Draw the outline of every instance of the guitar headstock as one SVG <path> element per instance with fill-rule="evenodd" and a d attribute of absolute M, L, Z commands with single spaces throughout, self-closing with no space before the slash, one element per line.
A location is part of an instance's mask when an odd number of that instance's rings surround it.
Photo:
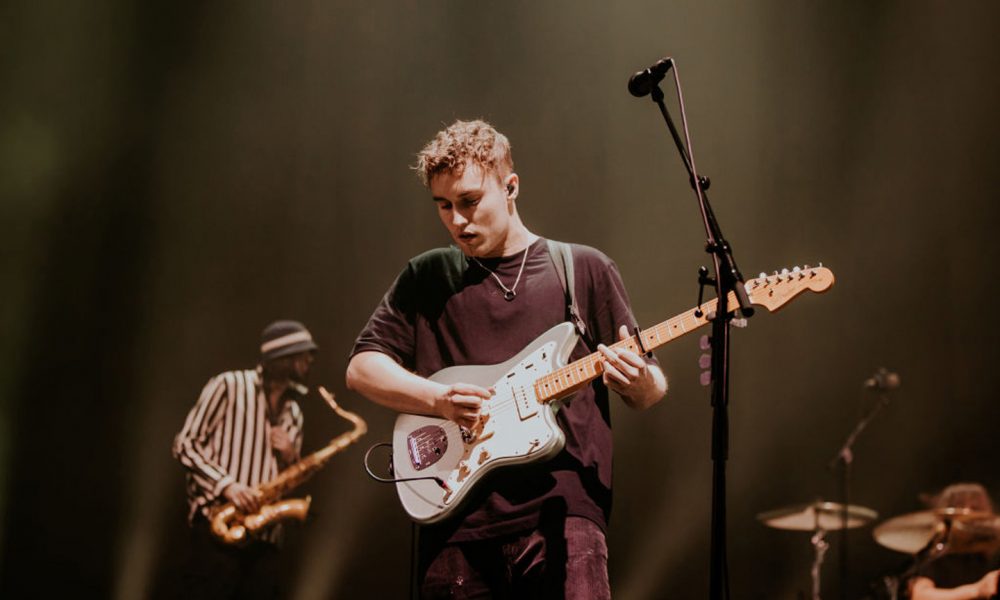
<path fill-rule="evenodd" d="M 790 300 L 803 292 L 808 290 L 819 293 L 825 292 L 832 286 L 835 280 L 833 273 L 821 264 L 817 267 L 795 267 L 791 270 L 784 269 L 771 275 L 761 273 L 759 277 L 746 282 L 746 290 L 753 304 L 763 306 L 773 312 L 779 309 Z"/>

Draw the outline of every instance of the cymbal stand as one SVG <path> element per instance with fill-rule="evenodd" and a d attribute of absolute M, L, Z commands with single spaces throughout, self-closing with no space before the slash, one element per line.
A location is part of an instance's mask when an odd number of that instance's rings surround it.
<path fill-rule="evenodd" d="M 953 524 L 952 519 L 944 519 L 944 521 L 934 534 L 928 544 L 914 556 L 913 564 L 903 575 L 908 578 L 920 572 L 930 563 L 944 555 L 949 549 Z"/>
<path fill-rule="evenodd" d="M 814 549 L 814 561 L 811 570 L 812 592 L 812 600 L 821 600 L 821 569 L 824 558 L 830 544 L 825 540 L 826 531 L 819 525 L 819 514 L 817 511 L 815 519 L 815 527 L 813 536 L 811 538 L 811 543 Z"/>

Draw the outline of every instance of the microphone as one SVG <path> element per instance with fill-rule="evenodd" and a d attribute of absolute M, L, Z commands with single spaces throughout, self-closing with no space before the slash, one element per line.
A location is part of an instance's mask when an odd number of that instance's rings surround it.
<path fill-rule="evenodd" d="M 865 389 L 869 389 L 881 391 L 891 391 L 897 389 L 900 385 L 900 379 L 897 373 L 889 371 L 884 367 L 878 369 L 874 375 L 864 381 L 863 386 Z"/>
<path fill-rule="evenodd" d="M 665 57 L 646 69 L 637 72 L 631 76 L 628 82 L 628 90 L 634 97 L 642 97 L 650 94 L 654 86 L 662 80 L 674 63 L 671 57 Z"/>

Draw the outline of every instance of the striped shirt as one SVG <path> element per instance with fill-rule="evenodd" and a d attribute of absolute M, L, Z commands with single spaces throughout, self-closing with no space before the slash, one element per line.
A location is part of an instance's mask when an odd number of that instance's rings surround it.
<path fill-rule="evenodd" d="M 260 369 L 230 371 L 218 375 L 209 380 L 174 441 L 173 454 L 187 470 L 187 492 L 190 506 L 189 521 L 199 512 L 209 518 L 213 506 L 226 502 L 221 493 L 234 481 L 254 488 L 276 477 L 283 465 L 279 465 L 278 452 L 273 450 L 270 439 L 270 428 L 280 426 L 287 430 L 297 454 L 301 451 L 303 416 L 300 408 L 294 400 L 286 400 L 272 426 L 266 395 L 260 385 Z"/>

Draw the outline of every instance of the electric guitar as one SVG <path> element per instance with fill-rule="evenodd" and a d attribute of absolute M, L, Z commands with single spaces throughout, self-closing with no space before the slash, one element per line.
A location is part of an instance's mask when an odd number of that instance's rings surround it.
<path fill-rule="evenodd" d="M 463 428 L 451 420 L 403 413 L 396 420 L 393 434 L 392 457 L 398 495 L 405 510 L 413 520 L 425 524 L 435 523 L 454 515 L 476 484 L 489 472 L 500 467 L 544 460 L 552 457 L 564 447 L 565 437 L 556 420 L 559 401 L 585 386 L 602 374 L 603 364 L 597 351 L 568 365 L 566 361 L 577 343 L 578 336 L 573 325 L 566 321 L 545 332 L 515 356 L 501 364 L 482 366 L 454 366 L 437 371 L 430 379 L 444 384 L 467 383 L 495 389 L 495 395 L 486 401 L 488 410 L 472 430 Z M 749 280 L 745 288 L 752 303 L 774 312 L 804 291 L 825 292 L 834 282 L 834 276 L 827 267 L 806 267 Z M 611 346 L 641 354 L 670 342 L 707 324 L 718 301 L 714 299 L 656 325 Z M 734 292 L 729 292 L 728 306 L 738 307 Z"/>

